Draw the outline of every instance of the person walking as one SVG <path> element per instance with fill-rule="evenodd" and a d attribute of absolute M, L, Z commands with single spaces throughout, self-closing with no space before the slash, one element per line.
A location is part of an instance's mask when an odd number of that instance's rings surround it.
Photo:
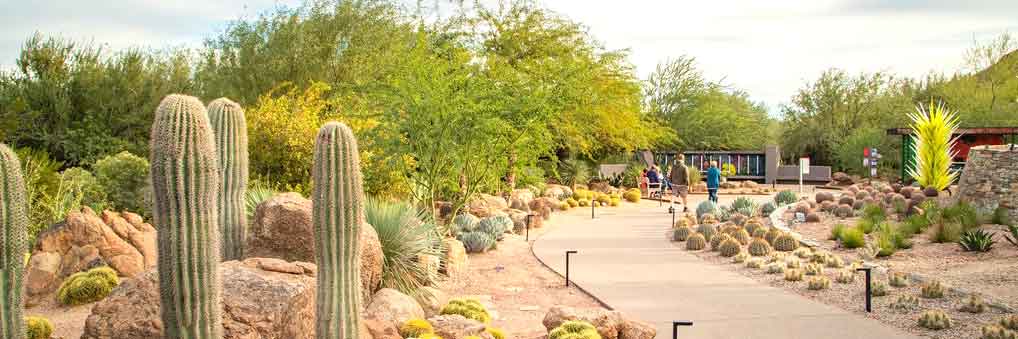
<path fill-rule="evenodd" d="M 710 167 L 708 168 L 706 178 L 707 188 L 709 195 L 709 201 L 714 202 L 716 205 L 718 202 L 718 189 L 719 189 L 721 173 L 718 167 L 718 163 L 715 161 L 710 161 Z"/>
<path fill-rule="evenodd" d="M 669 179 L 671 182 L 672 195 L 670 199 L 670 208 L 673 208 L 675 197 L 680 195 L 682 202 L 683 212 L 688 212 L 688 204 L 687 202 L 688 188 L 690 184 L 689 169 L 685 166 L 684 155 L 678 154 L 673 161 L 669 175 Z"/>

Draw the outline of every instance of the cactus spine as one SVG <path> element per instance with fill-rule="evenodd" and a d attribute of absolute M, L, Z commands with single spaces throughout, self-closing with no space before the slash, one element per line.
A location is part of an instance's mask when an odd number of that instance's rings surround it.
<path fill-rule="evenodd" d="M 316 325 L 316 339 L 357 339 L 359 334 L 360 288 L 360 249 L 359 236 L 364 220 L 364 200 L 357 142 L 352 132 L 346 125 L 330 121 L 320 129 L 315 145 L 313 173 L 313 216 L 317 250 L 318 275 Z"/>
<path fill-rule="evenodd" d="M 152 182 L 154 191 L 153 212 L 158 237 L 159 273 L 161 314 L 165 338 L 222 338 L 220 283 L 218 267 L 220 259 L 217 194 L 219 190 L 219 168 L 213 136 L 205 108 L 197 98 L 174 94 L 164 98 L 156 111 L 151 133 L 150 157 Z"/>
<path fill-rule="evenodd" d="M 27 206 L 25 188 L 19 161 L 14 152 L 4 144 L 0 144 L 0 224 L 3 228 L 0 238 L 0 243 L 3 247 L 0 262 L 2 266 L 2 277 L 0 283 L 0 302 L 2 306 L 0 310 L 0 338 L 25 338 L 24 320 L 22 316 L 23 302 L 23 280 L 26 245 Z"/>
<path fill-rule="evenodd" d="M 220 98 L 211 102 L 208 109 L 210 123 L 215 134 L 215 138 L 221 170 L 220 180 L 222 188 L 219 192 L 218 201 L 220 209 L 219 225 L 222 244 L 221 249 L 222 260 L 238 260 L 243 258 L 243 250 L 246 237 L 247 217 L 245 203 L 245 196 L 248 179 L 248 143 L 245 113 L 238 104 L 226 98 Z"/>

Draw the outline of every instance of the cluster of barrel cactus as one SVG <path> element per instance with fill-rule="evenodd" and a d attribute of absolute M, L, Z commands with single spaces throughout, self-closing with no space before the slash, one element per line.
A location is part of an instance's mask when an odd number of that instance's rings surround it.
<path fill-rule="evenodd" d="M 85 272 L 78 272 L 66 278 L 59 288 L 57 294 L 57 300 L 66 305 L 78 305 L 95 302 L 103 299 L 108 296 L 113 289 L 119 284 L 119 280 L 117 272 L 107 266 L 101 266 L 89 270 Z"/>
<path fill-rule="evenodd" d="M 806 247 L 801 247 L 792 251 L 792 255 L 794 255 L 802 259 L 807 259 L 812 260 L 813 256 L 813 252 L 810 248 Z"/>
<path fill-rule="evenodd" d="M 739 229 L 737 230 L 731 234 L 732 237 L 742 245 L 747 245 L 751 240 L 752 239 L 749 233 L 744 229 Z"/>
<path fill-rule="evenodd" d="M 722 257 L 731 257 L 741 253 L 741 246 L 738 241 L 733 238 L 729 237 L 721 241 L 719 247 L 719 251 Z"/>
<path fill-rule="evenodd" d="M 693 232 L 691 228 L 684 226 L 680 226 L 682 227 L 675 228 L 672 233 L 672 241 L 686 241 Z"/>
<path fill-rule="evenodd" d="M 484 306 L 480 304 L 480 302 L 474 299 L 452 299 L 441 309 L 440 314 L 447 315 L 455 314 L 486 324 L 490 323 L 491 317 L 489 313 Z"/>
<path fill-rule="evenodd" d="M 831 283 L 830 279 L 825 276 L 817 276 L 811 277 L 808 281 L 808 290 L 822 290 L 830 288 Z"/>
<path fill-rule="evenodd" d="M 708 241 L 714 237 L 718 232 L 716 227 L 712 224 L 705 224 L 698 225 L 696 232 L 702 235 Z"/>
<path fill-rule="evenodd" d="M 720 234 L 713 237 L 712 237 L 710 241 L 711 251 L 719 251 L 720 249 L 720 244 L 724 241 L 729 239 L 734 241 L 734 240 L 730 235 L 726 234 Z"/>
<path fill-rule="evenodd" d="M 419 338 L 424 335 L 434 333 L 434 328 L 426 319 L 414 318 L 409 320 L 400 326 L 399 331 L 400 335 L 404 338 Z"/>
<path fill-rule="evenodd" d="M 791 235 L 786 233 L 782 233 L 773 240 L 772 244 L 775 250 L 779 251 L 788 252 L 793 251 L 799 247 L 799 242 Z"/>
<path fill-rule="evenodd" d="M 769 255 L 772 251 L 771 245 L 763 239 L 759 238 L 755 238 L 749 243 L 748 247 L 748 251 L 750 255 L 755 256 L 765 256 Z"/>
<path fill-rule="evenodd" d="M 494 239 L 487 233 L 478 231 L 461 233 L 457 240 L 462 242 L 467 252 L 472 253 L 482 253 L 496 246 L 496 240 Z"/>
<path fill-rule="evenodd" d="M 929 310 L 922 313 L 918 321 L 918 325 L 921 327 L 933 330 L 941 330 L 949 328 L 952 326 L 952 322 L 949 316 L 944 311 L 935 309 L 933 310 Z"/>
<path fill-rule="evenodd" d="M 451 236 L 458 237 L 462 233 L 475 231 L 480 220 L 475 216 L 471 214 L 467 213 L 463 213 L 458 215 L 453 218 L 450 226 Z"/>
<path fill-rule="evenodd" d="M 1018 339 L 1018 331 L 1014 330 L 1010 330 L 1006 328 L 996 325 L 986 325 L 981 328 L 981 335 L 980 339 Z"/>
<path fill-rule="evenodd" d="M 559 326 L 549 332 L 548 339 L 600 339 L 601 337 L 595 327 L 589 323 L 584 321 L 578 321 L 574 320 L 564 322 Z"/>
<path fill-rule="evenodd" d="M 921 286 L 921 293 L 922 297 L 932 299 L 944 298 L 944 288 L 941 283 L 937 280 L 932 280 L 925 283 Z"/>
<path fill-rule="evenodd" d="M 697 251 L 702 250 L 706 247 L 707 243 L 706 239 L 704 237 L 701 233 L 696 233 L 688 237 L 686 241 L 686 250 Z"/>
<path fill-rule="evenodd" d="M 961 311 L 971 313 L 982 313 L 988 308 L 982 297 L 976 294 L 970 294 L 966 299 L 965 303 L 959 308 Z"/>
<path fill-rule="evenodd" d="M 784 279 L 787 281 L 802 281 L 804 277 L 804 272 L 800 269 L 793 268 L 789 268 L 784 271 Z"/>

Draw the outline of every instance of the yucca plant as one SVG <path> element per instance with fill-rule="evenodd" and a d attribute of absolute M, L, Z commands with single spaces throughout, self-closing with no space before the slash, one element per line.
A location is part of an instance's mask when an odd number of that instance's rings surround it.
<path fill-rule="evenodd" d="M 248 215 L 248 220 L 254 220 L 256 210 L 258 205 L 279 193 L 275 190 L 258 182 L 252 182 L 249 186 L 245 193 L 245 202 L 246 212 Z"/>
<path fill-rule="evenodd" d="M 439 257 L 444 253 L 438 229 L 434 224 L 428 221 L 425 213 L 403 202 L 392 202 L 374 199 L 369 199 L 365 207 L 365 216 L 367 223 L 373 226 L 377 232 L 384 256 L 382 276 L 382 286 L 395 289 L 410 295 L 419 295 L 422 291 L 422 287 L 432 285 L 438 281 L 437 271 L 429 268 L 427 263 L 419 260 L 421 256 L 429 255 Z"/>
<path fill-rule="evenodd" d="M 990 251 L 995 243 L 993 239 L 993 234 L 980 229 L 973 229 L 967 231 L 962 234 L 958 242 L 962 249 L 966 251 L 971 251 L 986 252 Z"/>
<path fill-rule="evenodd" d="M 950 171 L 950 165 L 956 153 L 953 149 L 958 137 L 954 136 L 959 124 L 957 115 L 942 104 L 936 104 L 932 102 L 924 108 L 921 104 L 909 116 L 912 121 L 911 129 L 916 141 L 911 146 L 916 158 L 915 167 L 909 169 L 908 174 L 924 187 L 932 187 L 938 190 L 945 190 L 955 179 L 958 173 Z"/>

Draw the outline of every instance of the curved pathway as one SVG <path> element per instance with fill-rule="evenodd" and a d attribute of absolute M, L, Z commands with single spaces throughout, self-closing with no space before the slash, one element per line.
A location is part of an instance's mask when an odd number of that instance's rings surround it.
<path fill-rule="evenodd" d="M 562 275 L 565 271 L 564 251 L 572 249 L 580 252 L 571 256 L 570 275 L 573 282 L 609 306 L 655 325 L 658 331 L 657 338 L 671 338 L 671 322 L 675 320 L 694 321 L 694 327 L 679 329 L 679 338 L 784 339 L 798 338 L 807 339 L 892 339 L 916 337 L 878 322 L 759 282 L 719 266 L 705 262 L 670 243 L 666 235 L 672 216 L 655 201 L 643 201 L 635 206 L 597 209 L 597 219 L 590 220 L 590 208 L 581 208 L 556 215 L 556 227 L 534 242 L 533 251 L 540 260 Z M 705 196 L 690 196 L 693 207 Z"/>

